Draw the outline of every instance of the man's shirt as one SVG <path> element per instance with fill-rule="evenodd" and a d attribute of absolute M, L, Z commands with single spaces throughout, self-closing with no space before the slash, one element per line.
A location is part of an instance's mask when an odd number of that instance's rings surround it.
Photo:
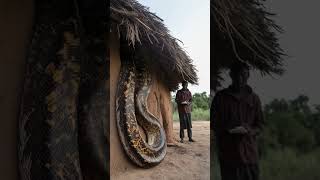
<path fill-rule="evenodd" d="M 187 89 L 180 89 L 182 90 L 178 90 L 176 95 L 176 99 L 175 99 L 178 106 L 178 112 L 181 113 L 191 113 L 191 103 L 190 105 L 188 104 L 181 104 L 181 103 L 186 101 L 187 102 L 191 102 L 192 100 L 192 96 L 191 92 Z"/>
<path fill-rule="evenodd" d="M 230 163 L 234 164 L 238 163 L 247 164 L 256 164 L 258 161 L 258 153 L 257 146 L 256 137 L 262 128 L 263 122 L 264 122 L 261 104 L 259 97 L 252 91 L 251 87 L 246 86 L 246 93 L 243 97 L 237 96 L 233 93 L 231 87 L 225 89 L 217 93 L 214 98 L 211 108 L 211 122 L 216 138 L 220 160 L 224 163 Z M 248 134 L 240 135 L 242 134 L 231 134 L 227 131 L 237 126 L 243 126 L 248 130 Z"/>

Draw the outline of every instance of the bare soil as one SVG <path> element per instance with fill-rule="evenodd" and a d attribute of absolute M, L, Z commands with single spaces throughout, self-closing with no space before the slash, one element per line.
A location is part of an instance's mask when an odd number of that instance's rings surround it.
<path fill-rule="evenodd" d="M 185 142 L 183 143 L 178 142 L 179 138 L 179 122 L 174 122 L 174 128 L 175 138 L 177 142 L 173 145 L 168 146 L 167 150 L 167 154 L 164 160 L 159 165 L 149 169 L 136 168 L 128 170 L 120 175 L 116 177 L 112 177 L 112 179 L 121 180 L 138 180 L 142 179 L 147 180 L 209 180 L 210 178 L 210 128 L 209 121 L 192 121 L 193 128 L 192 129 L 193 135 L 193 139 L 197 142 L 189 142 L 187 138 L 185 138 Z M 185 136 L 187 137 L 187 133 L 185 129 Z"/>

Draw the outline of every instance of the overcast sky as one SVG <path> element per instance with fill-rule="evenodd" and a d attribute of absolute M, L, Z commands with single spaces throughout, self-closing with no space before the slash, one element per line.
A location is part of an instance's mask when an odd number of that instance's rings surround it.
<path fill-rule="evenodd" d="M 188 86 L 192 93 L 205 91 L 209 94 L 210 90 L 210 0 L 139 0 L 140 3 L 150 8 L 150 12 L 155 12 L 158 16 L 164 20 L 164 24 L 167 26 L 170 31 L 171 35 L 177 38 L 183 42 L 182 46 L 193 60 L 195 65 L 198 70 L 199 82 L 199 86 Z"/>
<path fill-rule="evenodd" d="M 314 0 L 268 0 L 266 5 L 271 11 L 277 13 L 276 22 L 284 28 L 285 33 L 280 36 L 280 43 L 283 48 L 290 57 L 286 59 L 286 73 L 281 77 L 261 77 L 259 73 L 252 73 L 249 83 L 259 95 L 264 104 L 275 98 L 283 98 L 290 99 L 295 97 L 299 94 L 307 94 L 310 98 L 311 104 L 320 103 L 320 88 L 319 84 L 320 72 L 320 61 L 319 57 L 320 51 L 320 28 L 319 24 L 320 10 L 320 1 Z M 200 92 L 205 91 L 209 92 L 210 86 L 210 24 L 209 0 L 140 0 L 141 3 L 149 7 L 154 12 L 164 19 L 164 22 L 171 32 L 171 34 L 184 42 L 183 46 L 192 58 L 199 71 L 200 85 L 189 88 L 194 92 Z M 225 86 L 227 86 L 231 81 L 226 81 Z"/>
<path fill-rule="evenodd" d="M 270 77 L 262 77 L 257 73 L 252 73 L 249 83 L 256 91 L 259 94 L 264 104 L 275 98 L 281 98 L 290 99 L 294 98 L 299 94 L 305 94 L 309 96 L 311 104 L 320 104 L 320 88 L 319 84 L 320 72 L 320 61 L 319 57 L 320 51 L 320 28 L 319 24 L 320 10 L 320 1 L 314 0 L 307 0 L 303 1 L 299 0 L 269 0 L 266 5 L 269 9 L 278 14 L 275 18 L 278 24 L 282 26 L 285 31 L 280 37 L 280 43 L 282 47 L 290 57 L 286 59 L 286 73 L 281 77 L 272 78 Z"/>
<path fill-rule="evenodd" d="M 305 94 L 309 96 L 311 104 L 320 103 L 320 88 L 319 84 L 320 70 L 319 56 L 320 50 L 320 30 L 319 21 L 320 13 L 319 9 L 320 5 L 320 1 L 314 0 L 308 0 L 304 1 L 296 0 L 270 0 L 266 6 L 279 15 L 274 19 L 284 28 L 285 33 L 281 35 L 280 43 L 290 57 L 286 61 L 287 66 L 286 67 L 287 70 L 285 74 L 277 79 L 254 77 L 251 82 L 256 87 L 258 92 L 265 102 L 267 102 L 274 98 L 282 98 L 290 99 L 295 97 L 299 94 Z"/>

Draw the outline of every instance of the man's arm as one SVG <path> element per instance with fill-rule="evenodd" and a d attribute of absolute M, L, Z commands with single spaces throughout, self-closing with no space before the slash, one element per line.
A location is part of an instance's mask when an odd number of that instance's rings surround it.
<path fill-rule="evenodd" d="M 192 101 L 192 95 L 190 91 L 189 92 L 188 104 L 191 105 Z"/>
<path fill-rule="evenodd" d="M 182 103 L 180 101 L 180 93 L 181 92 L 177 91 L 175 99 L 176 103 L 178 104 Z"/>
<path fill-rule="evenodd" d="M 253 123 L 250 127 L 248 124 L 245 124 L 244 126 L 247 130 L 250 135 L 255 136 L 259 135 L 263 128 L 264 123 L 264 118 L 262 108 L 261 102 L 258 96 L 256 96 L 256 104 L 255 102 L 256 107 L 255 118 Z"/>
<path fill-rule="evenodd" d="M 218 93 L 214 96 L 210 109 L 210 121 L 211 129 L 213 129 L 214 133 L 218 136 L 223 134 L 228 133 L 228 132 L 224 125 L 222 124 L 224 123 L 222 119 L 223 117 L 221 116 L 222 112 L 221 113 L 221 108 L 218 107 L 221 106 L 221 98 L 219 94 Z"/>
<path fill-rule="evenodd" d="M 216 130 L 215 122 L 216 116 L 216 96 L 214 96 L 214 97 L 211 104 L 210 111 L 210 129 L 214 130 L 215 132 Z"/>

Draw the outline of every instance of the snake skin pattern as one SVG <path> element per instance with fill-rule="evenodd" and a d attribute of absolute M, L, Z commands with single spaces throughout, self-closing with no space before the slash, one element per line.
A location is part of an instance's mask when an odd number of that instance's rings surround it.
<path fill-rule="evenodd" d="M 20 109 L 18 143 L 19 175 L 21 180 L 94 180 L 109 179 L 109 143 L 108 139 L 109 131 L 108 119 L 109 115 L 109 91 L 107 83 L 109 79 L 109 55 L 106 46 L 107 28 L 105 20 L 88 16 L 80 17 L 78 0 L 69 1 L 59 0 L 36 0 L 35 23 L 26 61 L 26 69 Z M 156 117 L 149 112 L 146 104 L 152 81 L 151 75 L 145 64 L 124 60 L 122 64 L 121 77 L 119 82 L 117 98 L 117 110 L 118 132 L 125 151 L 132 161 L 142 167 L 151 167 L 161 162 L 166 154 L 166 142 L 164 130 Z M 144 130 L 147 140 L 142 137 L 139 125 Z"/>
<path fill-rule="evenodd" d="M 20 180 L 94 180 L 109 179 L 109 171 L 108 167 L 109 157 L 108 133 L 107 124 L 108 110 L 107 103 L 109 94 L 106 84 L 109 77 L 109 57 L 106 46 L 106 27 L 103 21 L 99 21 L 96 27 L 103 30 L 94 32 L 85 28 L 77 10 L 77 1 L 50 0 L 37 0 L 36 5 L 35 23 L 26 63 L 26 70 L 20 111 L 18 144 L 19 172 Z"/>
<path fill-rule="evenodd" d="M 138 61 L 134 61 L 131 57 L 121 54 L 121 67 L 119 80 L 118 84 L 116 105 L 117 115 L 117 124 L 119 136 L 124 149 L 129 158 L 138 166 L 146 168 L 154 166 L 160 163 L 164 158 L 166 154 L 166 138 L 163 127 L 161 125 L 158 119 L 149 112 L 147 106 L 147 100 L 152 82 L 152 77 L 146 65 Z M 141 126 L 146 135 L 146 141 L 142 135 L 139 126 Z"/>

